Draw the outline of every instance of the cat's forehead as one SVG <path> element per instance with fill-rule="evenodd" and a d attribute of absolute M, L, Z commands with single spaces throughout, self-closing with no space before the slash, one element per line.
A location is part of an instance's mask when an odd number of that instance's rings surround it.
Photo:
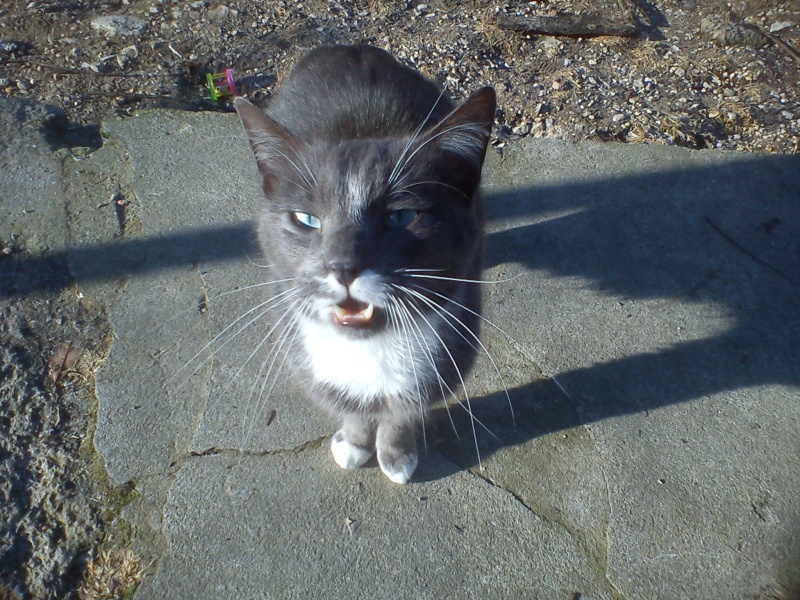
<path fill-rule="evenodd" d="M 369 205 L 380 201 L 386 194 L 389 187 L 392 171 L 398 160 L 396 148 L 398 144 L 383 140 L 378 141 L 363 141 L 339 144 L 318 154 L 318 171 L 315 175 L 317 183 L 319 201 L 336 204 L 332 208 L 343 209 L 354 218 L 358 218 Z"/>

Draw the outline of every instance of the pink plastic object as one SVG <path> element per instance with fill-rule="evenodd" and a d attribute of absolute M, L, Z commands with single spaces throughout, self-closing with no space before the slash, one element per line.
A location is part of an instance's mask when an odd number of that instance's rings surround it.
<path fill-rule="evenodd" d="M 211 74 L 207 73 L 206 77 L 211 99 L 218 102 L 227 98 L 236 96 L 237 94 L 233 69 L 229 68 L 222 73 Z"/>

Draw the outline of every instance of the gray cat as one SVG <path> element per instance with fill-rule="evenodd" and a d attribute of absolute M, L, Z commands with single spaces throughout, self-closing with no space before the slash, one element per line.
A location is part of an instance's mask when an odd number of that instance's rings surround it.
<path fill-rule="evenodd" d="M 417 435 L 428 404 L 457 390 L 475 359 L 478 346 L 483 217 L 478 184 L 495 112 L 495 91 L 483 87 L 457 107 L 430 81 L 381 50 L 367 46 L 318 47 L 299 62 L 269 104 L 266 114 L 240 97 L 234 104 L 248 134 L 263 181 L 264 203 L 257 222 L 260 243 L 283 287 L 278 295 L 289 367 L 315 400 L 343 421 L 332 441 L 333 459 L 343 468 L 360 468 L 376 452 L 380 468 L 392 482 L 407 483 L 418 463 Z"/>

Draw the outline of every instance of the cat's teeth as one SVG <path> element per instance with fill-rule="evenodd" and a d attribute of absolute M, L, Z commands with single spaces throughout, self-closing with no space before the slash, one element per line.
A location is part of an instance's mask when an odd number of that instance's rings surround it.
<path fill-rule="evenodd" d="M 333 307 L 335 319 L 339 325 L 353 325 L 364 324 L 370 322 L 374 315 L 374 305 L 371 303 L 366 305 L 363 309 L 357 312 L 353 312 L 338 304 Z"/>
<path fill-rule="evenodd" d="M 371 302 L 361 313 L 363 319 L 369 321 L 367 320 L 371 320 L 374 314 L 374 306 Z"/>

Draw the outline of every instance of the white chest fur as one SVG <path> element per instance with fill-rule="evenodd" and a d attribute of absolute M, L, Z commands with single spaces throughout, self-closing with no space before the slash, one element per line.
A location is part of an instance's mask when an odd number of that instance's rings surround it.
<path fill-rule="evenodd" d="M 414 395 L 421 383 L 434 376 L 431 358 L 435 343 L 431 340 L 420 341 L 412 336 L 407 339 L 400 333 L 390 330 L 370 338 L 356 339 L 343 335 L 333 326 L 306 320 L 300 327 L 301 337 L 309 359 L 314 379 L 334 386 L 342 391 L 367 403 L 385 397 Z"/>

